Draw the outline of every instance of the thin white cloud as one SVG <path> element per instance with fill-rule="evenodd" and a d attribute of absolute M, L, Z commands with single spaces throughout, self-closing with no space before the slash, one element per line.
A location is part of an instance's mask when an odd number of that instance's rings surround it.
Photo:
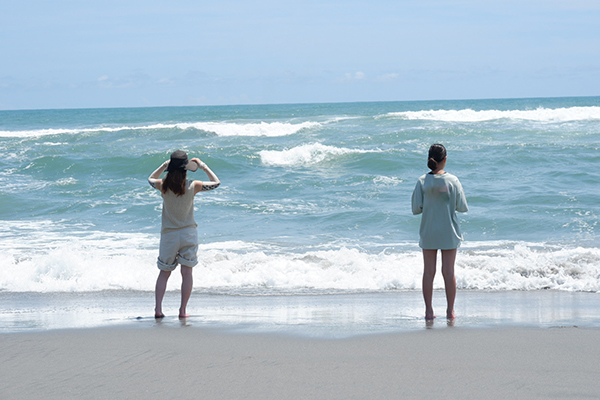
<path fill-rule="evenodd" d="M 343 77 L 340 80 L 343 82 L 356 81 L 364 80 L 366 77 L 365 73 L 361 71 L 356 71 L 358 72 L 350 73 L 345 73 Z"/>
<path fill-rule="evenodd" d="M 378 76 L 375 80 L 375 81 L 380 82 L 388 82 L 393 81 L 398 79 L 400 75 L 397 73 L 388 73 Z"/>
<path fill-rule="evenodd" d="M 175 82 L 173 79 L 169 78 L 161 78 L 156 81 L 157 84 L 162 85 L 168 85 L 170 86 L 175 84 Z"/>

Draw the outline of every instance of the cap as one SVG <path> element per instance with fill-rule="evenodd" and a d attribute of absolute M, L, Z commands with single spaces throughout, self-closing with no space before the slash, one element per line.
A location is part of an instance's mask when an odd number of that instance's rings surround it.
<path fill-rule="evenodd" d="M 177 169 L 181 169 L 185 170 L 185 168 L 188 163 L 188 157 L 187 155 L 184 151 L 178 150 L 171 154 L 169 164 L 167 168 L 167 171 L 172 171 Z"/>

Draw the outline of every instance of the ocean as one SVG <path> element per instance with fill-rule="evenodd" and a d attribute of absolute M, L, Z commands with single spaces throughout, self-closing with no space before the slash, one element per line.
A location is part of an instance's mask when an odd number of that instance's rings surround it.
<path fill-rule="evenodd" d="M 417 178 L 426 172 L 427 147 L 440 142 L 448 148 L 447 171 L 460 178 L 471 210 L 459 216 L 464 238 L 455 263 L 459 291 L 521 291 L 600 292 L 600 170 L 600 97 L 560 98 L 180 107 L 0 111 L 0 295 L 11 300 L 38 297 L 58 299 L 84 295 L 151 298 L 157 273 L 156 262 L 160 232 L 161 196 L 146 183 L 149 175 L 178 148 L 204 160 L 223 182 L 217 190 L 197 195 L 195 212 L 200 240 L 199 263 L 194 272 L 194 296 L 219 296 L 233 299 L 278 296 L 309 296 L 420 292 L 422 260 L 418 242 L 419 217 L 411 214 L 410 200 Z M 13 315 L 27 312 L 19 302 L 4 306 L 4 312 Z M 178 292 L 177 273 L 168 287 L 172 293 Z M 188 175 L 194 179 L 207 180 L 201 170 Z M 436 277 L 436 288 L 444 288 L 441 276 Z M 40 304 L 28 302 L 27 311 Z"/>

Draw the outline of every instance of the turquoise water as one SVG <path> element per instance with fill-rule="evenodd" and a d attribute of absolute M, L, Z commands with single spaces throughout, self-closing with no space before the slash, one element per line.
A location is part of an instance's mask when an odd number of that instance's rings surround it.
<path fill-rule="evenodd" d="M 444 143 L 448 150 L 447 171 L 459 177 L 465 190 L 471 211 L 459 217 L 465 237 L 457 262 L 458 286 L 463 289 L 600 291 L 600 243 L 598 236 L 600 185 L 600 97 L 576 98 L 200 107 L 15 111 L 0 111 L 0 218 L 1 222 L 0 290 L 8 292 L 67 292 L 110 290 L 153 291 L 160 226 L 160 195 L 147 184 L 147 176 L 175 150 L 182 149 L 208 163 L 223 183 L 216 191 L 196 196 L 202 264 L 196 270 L 195 290 L 208 293 L 243 294 L 398 291 L 420 289 L 421 259 L 417 245 L 419 217 L 411 215 L 410 198 L 417 178 L 426 171 L 426 152 L 432 142 Z M 194 172 L 194 179 L 206 179 L 202 172 Z"/>

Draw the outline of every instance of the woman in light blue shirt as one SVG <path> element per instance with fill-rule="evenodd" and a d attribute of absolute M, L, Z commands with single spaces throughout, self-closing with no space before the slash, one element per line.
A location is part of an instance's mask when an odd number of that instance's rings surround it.
<path fill-rule="evenodd" d="M 461 183 L 457 177 L 444 171 L 447 159 L 447 153 L 445 147 L 440 144 L 435 144 L 430 147 L 427 166 L 432 170 L 419 178 L 412 196 L 412 210 L 415 215 L 422 214 L 419 245 L 422 249 L 424 262 L 423 287 L 423 293 L 426 309 L 425 319 L 430 320 L 436 318 L 432 306 L 433 284 L 436 271 L 437 249 L 441 249 L 442 263 L 442 273 L 444 278 L 447 302 L 447 318 L 455 319 L 454 302 L 456 294 L 456 283 L 454 269 L 457 250 L 463 238 L 455 211 L 462 212 L 468 211 L 468 207 Z"/>

